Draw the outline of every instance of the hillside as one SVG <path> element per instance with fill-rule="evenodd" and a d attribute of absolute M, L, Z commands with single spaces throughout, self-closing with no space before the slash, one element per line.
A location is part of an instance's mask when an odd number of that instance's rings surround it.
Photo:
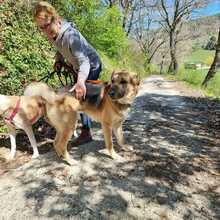
<path fill-rule="evenodd" d="M 183 24 L 182 30 L 179 36 L 182 40 L 178 43 L 177 47 L 178 49 L 177 54 L 179 62 L 182 63 L 191 59 L 191 55 L 192 56 L 194 61 L 198 59 L 194 57 L 198 55 L 203 57 L 203 53 L 205 56 L 214 55 L 214 51 L 206 51 L 201 52 L 202 46 L 206 45 L 206 44 L 212 35 L 213 36 L 217 37 L 217 34 L 220 23 L 220 14 L 216 15 L 198 18 L 187 22 Z M 167 35 L 166 44 L 157 52 L 157 56 L 155 56 L 154 60 L 153 60 L 155 64 L 160 64 L 162 56 L 165 54 L 164 64 L 168 66 L 169 60 L 169 55 L 168 50 L 169 52 L 168 37 Z M 197 55 L 193 55 L 194 51 L 195 53 Z M 200 52 L 196 52 L 198 50 Z M 202 53 L 202 55 L 199 54 Z"/>
<path fill-rule="evenodd" d="M 188 30 L 190 38 L 190 39 L 192 42 L 193 46 L 201 47 L 202 45 L 206 44 L 210 36 L 217 36 L 218 29 L 220 24 L 220 14 L 215 15 L 206 17 L 199 18 L 195 20 L 188 22 L 186 26 Z"/>

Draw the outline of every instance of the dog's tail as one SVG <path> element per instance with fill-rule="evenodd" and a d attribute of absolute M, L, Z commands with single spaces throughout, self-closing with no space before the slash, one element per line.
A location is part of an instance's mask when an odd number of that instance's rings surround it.
<path fill-rule="evenodd" d="M 32 83 L 31 83 L 25 88 L 24 93 L 25 96 L 40 96 L 44 98 L 48 103 L 52 103 L 57 99 L 57 95 L 53 89 L 51 88 L 46 84 L 42 82 L 34 82 Z"/>

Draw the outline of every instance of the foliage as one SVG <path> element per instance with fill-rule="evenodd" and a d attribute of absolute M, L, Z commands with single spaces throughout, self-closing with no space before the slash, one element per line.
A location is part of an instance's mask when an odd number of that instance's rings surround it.
<path fill-rule="evenodd" d="M 6 2 L 0 5 L 0 18 L 1 22 L 0 27 L 3 30 L 1 34 L 1 38 L 3 46 L 0 56 L 0 65 L 5 71 L 4 75 L 1 78 L 1 83 L 0 92 L 6 94 L 12 94 L 21 93 L 23 88 L 25 84 L 29 81 L 35 80 L 46 73 L 50 70 L 51 63 L 51 59 L 53 55 L 51 48 L 47 41 L 40 35 L 36 28 L 31 19 L 31 11 L 28 5 L 21 3 L 24 1 L 17 1 L 17 4 L 13 1 L 4 1 Z"/>
<path fill-rule="evenodd" d="M 141 78 L 144 77 L 145 77 L 151 73 L 149 72 L 147 72 L 145 66 L 143 55 L 136 49 L 135 48 L 133 44 L 131 44 L 126 48 L 124 49 L 119 57 L 111 58 L 105 54 L 106 53 L 100 51 L 99 53 L 101 54 L 102 60 L 104 64 L 103 72 L 101 76 L 101 77 L 104 81 L 108 81 L 113 70 L 118 69 L 125 69 L 131 71 L 135 71 Z"/>
<path fill-rule="evenodd" d="M 215 36 L 211 36 L 209 40 L 205 46 L 204 49 L 209 50 L 215 50 L 216 48 L 216 43 L 217 41 Z"/>
<path fill-rule="evenodd" d="M 214 57 L 213 56 L 209 56 L 204 60 L 205 61 L 203 62 L 209 66 L 211 66 L 212 62 L 213 64 Z"/>
<path fill-rule="evenodd" d="M 105 51 L 106 54 L 112 57 L 118 56 L 123 48 L 127 47 L 127 40 L 126 35 L 122 27 L 122 20 L 120 11 L 118 7 L 106 8 L 102 1 L 94 0 L 66 0 L 56 4 L 54 4 L 58 10 L 61 15 L 71 21 L 73 21 L 81 32 L 94 47 L 102 51 Z M 49 1 L 52 2 L 58 2 L 56 1 Z"/>
<path fill-rule="evenodd" d="M 116 57 L 120 54 L 121 54 L 124 49 L 128 46 L 128 42 L 124 31 L 121 25 L 121 19 L 119 11 L 116 7 L 112 7 L 112 8 L 107 9 L 103 15 L 101 16 L 99 21 L 100 25 L 100 30 L 101 30 L 97 36 L 95 44 L 100 44 L 96 46 L 101 50 L 106 51 L 107 54 L 111 57 Z"/>

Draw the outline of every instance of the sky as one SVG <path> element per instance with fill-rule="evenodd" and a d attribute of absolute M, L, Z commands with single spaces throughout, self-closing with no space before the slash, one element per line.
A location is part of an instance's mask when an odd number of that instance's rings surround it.
<path fill-rule="evenodd" d="M 197 15 L 202 16 L 208 16 L 220 13 L 220 0 L 212 0 L 206 7 L 197 11 Z"/>
<path fill-rule="evenodd" d="M 208 16 L 220 13 L 220 0 L 209 0 L 210 3 L 205 7 L 201 9 L 196 11 L 197 12 L 193 13 L 193 16 L 191 17 L 195 18 L 199 16 L 199 17 L 202 16 L 202 17 L 204 16 Z M 174 2 L 174 0 L 166 0 L 166 2 L 172 9 Z"/>
<path fill-rule="evenodd" d="M 220 13 L 220 0 L 218 1 L 211 1 L 211 2 L 207 7 L 202 10 L 201 9 L 201 14 L 203 14 L 207 16 L 207 15 L 211 15 L 215 14 Z"/>

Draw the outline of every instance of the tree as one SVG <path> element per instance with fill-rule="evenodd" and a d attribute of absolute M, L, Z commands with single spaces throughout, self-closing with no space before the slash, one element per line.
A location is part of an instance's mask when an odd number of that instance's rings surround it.
<path fill-rule="evenodd" d="M 147 7 L 143 7 L 143 5 L 138 5 L 141 7 L 138 9 L 138 13 L 137 17 L 139 21 L 135 23 L 133 32 L 134 38 L 138 44 L 145 57 L 145 62 L 148 66 L 151 62 L 156 53 L 159 49 L 165 42 L 165 36 L 163 30 L 159 29 L 160 28 L 155 28 L 157 24 L 155 23 L 154 16 L 154 11 L 155 9 L 153 5 L 144 5 Z"/>
<path fill-rule="evenodd" d="M 142 1 L 138 0 L 120 0 L 120 6 L 122 10 L 123 16 L 122 26 L 126 32 L 127 36 L 129 35 L 132 29 L 135 22 L 135 15 L 138 10 L 139 7 L 142 3 Z"/>
<path fill-rule="evenodd" d="M 182 26 L 184 21 L 185 21 L 190 18 L 190 16 L 194 10 L 208 3 L 208 1 L 198 0 L 176 0 L 172 1 L 166 0 L 158 0 L 157 3 L 157 7 L 161 20 L 159 21 L 162 26 L 169 36 L 169 41 L 170 57 L 171 59 L 169 67 L 168 72 L 176 74 L 178 70 L 178 63 L 176 55 L 177 53 L 177 46 L 178 42 L 183 39 L 180 36 Z"/>
<path fill-rule="evenodd" d="M 211 36 L 208 42 L 204 48 L 204 49 L 209 50 L 215 50 L 216 48 L 216 37 L 215 36 Z"/>
<path fill-rule="evenodd" d="M 104 2 L 109 6 L 107 7 L 112 8 L 117 2 L 118 4 L 118 0 L 106 0 Z"/>
<path fill-rule="evenodd" d="M 122 26 L 125 31 L 127 35 L 128 36 L 131 31 L 133 24 L 134 16 L 136 8 L 140 1 L 141 0 L 106 0 L 104 1 L 108 8 L 111 8 L 116 5 L 120 8 L 122 15 Z"/>
<path fill-rule="evenodd" d="M 207 85 L 210 79 L 213 78 L 216 73 L 218 65 L 220 64 L 220 29 L 219 27 L 218 38 L 216 46 L 216 50 L 214 59 L 212 64 L 202 84 L 202 86 L 207 87 Z"/>

